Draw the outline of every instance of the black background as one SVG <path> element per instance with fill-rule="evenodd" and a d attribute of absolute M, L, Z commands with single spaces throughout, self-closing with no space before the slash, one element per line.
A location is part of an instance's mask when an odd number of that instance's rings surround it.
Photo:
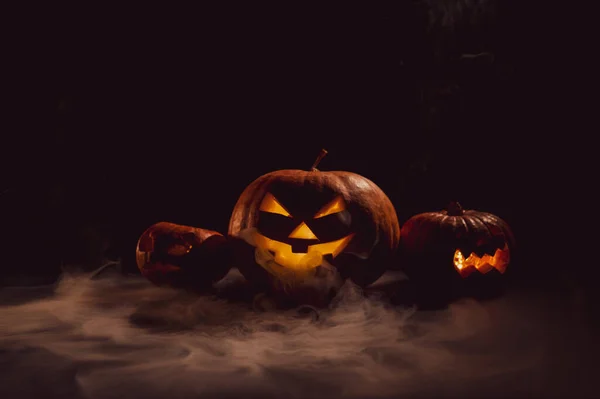
<path fill-rule="evenodd" d="M 545 226 L 546 212 L 560 202 L 557 196 L 548 196 L 549 182 L 555 180 L 559 145 L 551 132 L 562 129 L 570 119 L 563 56 L 543 9 L 514 2 L 450 2 L 448 6 L 405 1 L 392 5 L 268 8 L 236 4 L 222 9 L 75 9 L 30 13 L 27 22 L 14 29 L 10 37 L 14 50 L 16 120 L 4 146 L 1 206 L 3 241 L 2 282 L 8 284 L 54 280 L 63 265 L 78 264 L 93 268 L 106 258 L 122 258 L 126 269 L 135 272 L 133 257 L 136 239 L 149 224 L 163 220 L 226 232 L 232 206 L 246 185 L 263 173 L 282 168 L 309 168 L 322 147 L 330 151 L 319 167 L 323 170 L 347 170 L 363 174 L 379 185 L 393 201 L 401 223 L 416 213 L 441 209 L 453 198 L 465 206 L 497 214 L 512 225 L 519 244 L 520 266 L 528 276 L 558 275 L 561 260 L 536 261 L 552 225 Z M 460 57 L 483 53 L 480 57 Z"/>

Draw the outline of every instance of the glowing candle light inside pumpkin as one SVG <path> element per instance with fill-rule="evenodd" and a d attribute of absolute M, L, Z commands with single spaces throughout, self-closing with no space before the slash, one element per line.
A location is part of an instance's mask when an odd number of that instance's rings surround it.
<path fill-rule="evenodd" d="M 335 257 L 345 248 L 355 234 L 351 234 L 341 239 L 335 241 L 311 245 L 309 245 L 307 253 L 296 253 L 292 252 L 292 247 L 288 244 L 267 238 L 260 233 L 256 233 L 254 237 L 259 248 L 264 248 L 274 253 L 276 262 L 291 269 L 304 270 L 314 268 L 320 265 L 322 262 L 323 255 L 330 254 Z"/>
<path fill-rule="evenodd" d="M 498 270 L 502 274 L 505 272 L 510 260 L 508 248 L 506 245 L 503 249 L 497 249 L 492 257 L 488 253 L 480 257 L 476 253 L 471 253 L 466 259 L 459 249 L 456 250 L 454 256 L 454 265 L 458 272 L 464 277 L 471 273 L 474 269 L 484 274 L 494 269 Z"/>
<path fill-rule="evenodd" d="M 255 242 L 259 248 L 268 250 L 274 254 L 274 260 L 281 265 L 288 268 L 298 270 L 307 270 L 312 269 L 322 264 L 324 255 L 330 254 L 335 258 L 340 252 L 344 250 L 354 235 L 354 232 L 340 239 L 329 242 L 318 243 L 307 246 L 307 251 L 299 253 L 293 251 L 290 244 L 269 238 L 260 233 L 256 232 L 254 238 Z M 259 210 L 268 213 L 277 214 L 289 218 L 293 217 L 289 211 L 270 193 L 266 193 Z M 345 211 L 346 206 L 343 200 L 342 196 L 338 196 L 321 208 L 314 216 L 315 220 L 326 216 Z M 305 222 L 301 222 L 287 237 L 293 239 L 320 241 L 315 234 Z"/>

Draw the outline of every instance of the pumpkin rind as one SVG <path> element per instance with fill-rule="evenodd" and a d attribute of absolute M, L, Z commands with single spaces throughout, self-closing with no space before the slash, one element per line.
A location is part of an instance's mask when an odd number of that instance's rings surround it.
<path fill-rule="evenodd" d="M 136 248 L 136 261 L 142 275 L 156 285 L 171 286 L 175 288 L 183 288 L 193 290 L 206 290 L 215 282 L 223 278 L 229 269 L 230 259 L 226 238 L 221 234 L 215 231 L 165 222 L 159 222 L 149 227 L 139 238 Z"/>

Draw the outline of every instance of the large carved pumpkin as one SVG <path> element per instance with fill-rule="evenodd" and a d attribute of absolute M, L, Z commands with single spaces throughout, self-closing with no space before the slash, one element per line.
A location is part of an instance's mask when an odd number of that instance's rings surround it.
<path fill-rule="evenodd" d="M 240 196 L 234 208 L 229 225 L 229 236 L 242 238 L 251 248 L 238 251 L 237 266 L 246 278 L 257 283 L 268 281 L 297 281 L 308 275 L 327 273 L 339 274 L 338 282 L 350 277 L 359 286 L 366 286 L 381 276 L 391 262 L 399 244 L 400 230 L 396 212 L 390 200 L 376 184 L 361 175 L 345 171 L 319 171 L 316 166 L 326 153 L 324 149 L 310 170 L 281 170 L 268 173 L 258 178 L 247 187 Z"/>
<path fill-rule="evenodd" d="M 477 286 L 486 281 L 495 281 L 507 271 L 514 246 L 514 236 L 508 224 L 497 216 L 490 213 L 473 210 L 465 210 L 456 202 L 451 202 L 445 210 L 423 213 L 411 217 L 402 227 L 402 237 L 401 250 L 404 268 L 410 278 L 417 282 L 421 289 L 425 289 L 427 296 L 447 295 L 449 290 L 456 289 L 460 290 L 474 281 Z"/>
<path fill-rule="evenodd" d="M 155 284 L 201 291 L 209 289 L 213 283 L 223 278 L 229 269 L 231 258 L 226 238 L 220 233 L 209 230 L 165 222 L 159 222 L 149 227 L 139 238 L 136 249 L 136 261 L 142 275 Z"/>

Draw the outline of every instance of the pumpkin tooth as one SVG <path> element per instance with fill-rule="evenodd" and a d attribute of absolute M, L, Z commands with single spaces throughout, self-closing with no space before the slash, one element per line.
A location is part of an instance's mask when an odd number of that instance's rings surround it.
<path fill-rule="evenodd" d="M 453 262 L 456 269 L 464 276 L 468 275 L 473 270 L 468 270 L 469 268 L 473 269 L 473 268 L 483 274 L 490 272 L 492 269 L 496 269 L 503 274 L 506 270 L 509 259 L 507 247 L 503 249 L 497 249 L 493 256 L 486 254 L 480 257 L 474 252 L 473 252 L 465 259 L 461 251 L 457 249 L 455 252 Z"/>

